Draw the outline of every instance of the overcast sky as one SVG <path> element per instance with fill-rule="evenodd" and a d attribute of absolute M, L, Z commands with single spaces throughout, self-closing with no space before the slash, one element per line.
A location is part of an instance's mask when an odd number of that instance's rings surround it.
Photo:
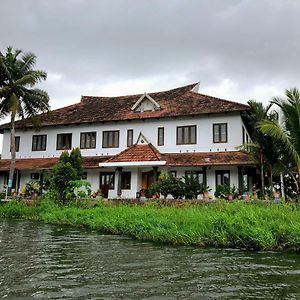
<path fill-rule="evenodd" d="M 201 81 L 200 92 L 244 103 L 253 98 L 266 102 L 273 96 L 281 94 L 286 87 L 299 87 L 300 53 L 300 32 L 299 27 L 300 1 L 292 0 L 211 0 L 207 1 L 195 0 L 62 0 L 18 0 L 0 0 L 0 48 L 2 52 L 8 46 L 34 52 L 38 58 L 38 68 L 45 70 L 48 74 L 48 80 L 42 86 L 50 95 L 52 109 L 80 101 L 81 95 L 120 95 L 163 90 Z"/>

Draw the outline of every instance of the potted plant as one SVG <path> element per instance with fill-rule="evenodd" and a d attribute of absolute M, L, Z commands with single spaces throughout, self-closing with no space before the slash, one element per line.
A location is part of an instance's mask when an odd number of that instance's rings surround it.
<path fill-rule="evenodd" d="M 212 189 L 208 186 L 204 185 L 202 188 L 203 199 L 207 200 L 209 197 L 209 193 L 211 190 Z"/>

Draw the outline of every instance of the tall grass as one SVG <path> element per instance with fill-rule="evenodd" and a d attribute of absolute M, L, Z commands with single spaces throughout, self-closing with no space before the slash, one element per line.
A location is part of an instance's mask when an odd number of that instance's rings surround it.
<path fill-rule="evenodd" d="M 65 207 L 58 206 L 52 202 L 42 201 L 39 205 L 30 206 L 19 202 L 12 202 L 0 206 L 0 217 L 15 218 L 22 218 L 42 221 L 55 224 L 68 224 L 76 226 L 82 226 L 107 233 L 127 235 L 137 239 L 168 243 L 178 245 L 188 245 L 242 248 L 260 250 L 300 250 L 300 208 L 292 205 L 267 205 L 239 202 L 227 203 L 222 201 L 212 204 L 177 207 L 159 207 L 153 204 L 144 206 L 106 203 L 101 202 L 95 207 L 82 208 L 73 206 Z"/>

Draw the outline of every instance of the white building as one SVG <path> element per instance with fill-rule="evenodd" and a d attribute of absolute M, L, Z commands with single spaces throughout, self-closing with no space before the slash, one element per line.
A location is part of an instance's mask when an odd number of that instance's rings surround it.
<path fill-rule="evenodd" d="M 243 116 L 248 109 L 246 105 L 209 96 L 198 93 L 198 83 L 163 92 L 115 97 L 95 97 L 83 96 L 79 103 L 52 111 L 41 116 L 41 127 L 38 132 L 29 119 L 16 122 L 17 159 L 14 186 L 18 191 L 31 179 L 38 179 L 57 162 L 62 151 L 80 147 L 84 160 L 85 176 L 92 186 L 93 192 L 101 188 L 104 195 L 110 197 L 134 198 L 142 190 L 148 190 L 161 170 L 169 170 L 174 176 L 182 177 L 186 174 L 193 174 L 210 187 L 213 195 L 216 185 L 226 183 L 241 189 L 243 193 L 249 190 L 253 183 L 254 163 L 248 154 L 237 150 L 236 146 L 243 145 L 249 138 Z M 10 135 L 9 124 L 0 125 L 0 131 L 3 135 L 2 159 L 0 161 L 0 183 L 2 187 L 7 181 L 10 159 Z"/>

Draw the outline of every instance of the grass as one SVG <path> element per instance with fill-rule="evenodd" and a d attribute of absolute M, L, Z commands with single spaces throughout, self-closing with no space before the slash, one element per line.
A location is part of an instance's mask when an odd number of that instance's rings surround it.
<path fill-rule="evenodd" d="M 184 205 L 180 207 L 159 205 L 154 203 L 142 206 L 134 204 L 128 205 L 122 203 L 102 202 L 85 202 L 79 207 L 72 205 L 63 207 L 48 201 L 44 201 L 30 206 L 21 202 L 11 202 L 0 206 L 0 218 L 18 218 L 36 220 L 54 224 L 65 224 L 90 228 L 105 233 L 126 235 L 137 239 L 177 245 L 192 245 L 204 247 L 219 247 L 242 248 L 258 250 L 300 250 L 300 207 L 293 205 L 280 205 L 256 203 L 247 203 L 240 201 L 230 203 L 222 201 L 212 204 Z"/>

